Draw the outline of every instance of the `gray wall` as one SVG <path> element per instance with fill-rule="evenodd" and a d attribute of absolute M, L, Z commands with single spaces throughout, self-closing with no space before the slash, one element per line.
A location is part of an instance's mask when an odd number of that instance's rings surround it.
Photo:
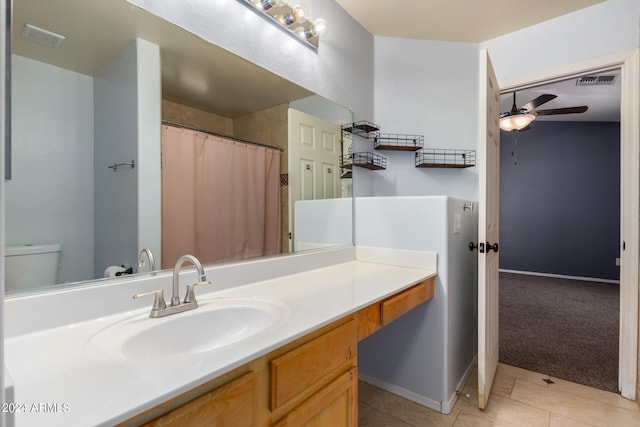
<path fill-rule="evenodd" d="M 520 133 L 501 132 L 500 268 L 505 269 L 615 280 L 619 280 L 619 267 L 614 263 L 619 254 L 620 203 L 620 123 L 590 122 L 536 122 L 529 131 Z"/>

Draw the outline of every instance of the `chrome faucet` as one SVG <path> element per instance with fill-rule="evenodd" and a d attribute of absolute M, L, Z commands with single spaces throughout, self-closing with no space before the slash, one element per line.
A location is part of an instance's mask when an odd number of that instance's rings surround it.
<path fill-rule="evenodd" d="M 155 265 L 155 261 L 153 253 L 150 248 L 143 248 L 140 253 L 139 258 L 139 267 L 144 266 L 145 264 L 145 254 L 148 262 L 148 271 L 151 272 L 155 271 L 156 267 Z"/>
<path fill-rule="evenodd" d="M 155 297 L 153 305 L 149 316 L 153 318 L 163 317 L 174 314 L 197 308 L 198 304 L 196 299 L 194 290 L 196 286 L 210 284 L 206 277 L 202 265 L 197 258 L 191 255 L 183 255 L 176 262 L 173 273 L 173 282 L 171 303 L 167 306 L 164 297 L 163 290 L 158 290 L 134 295 L 135 298 L 152 295 Z M 187 285 L 187 288 L 183 302 L 180 301 L 179 292 L 179 273 L 182 265 L 187 262 L 191 262 L 195 267 L 199 276 L 199 281 L 195 283 Z"/>
<path fill-rule="evenodd" d="M 185 295 L 184 303 L 194 303 L 197 308 L 197 303 L 195 299 L 195 295 L 193 290 L 196 285 L 209 284 L 200 261 L 195 257 L 191 255 L 182 255 L 177 261 L 174 267 L 173 274 L 173 283 L 171 303 L 172 306 L 180 304 L 179 291 L 179 272 L 183 264 L 188 261 L 192 263 L 198 271 L 199 279 L 198 283 L 187 285 L 187 291 Z"/>

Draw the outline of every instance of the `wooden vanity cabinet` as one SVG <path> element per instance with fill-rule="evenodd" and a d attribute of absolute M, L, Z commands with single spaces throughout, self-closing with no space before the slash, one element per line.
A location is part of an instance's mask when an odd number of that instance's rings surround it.
<path fill-rule="evenodd" d="M 307 425 L 318 427 L 357 427 L 358 391 L 357 342 L 418 305 L 423 303 L 434 296 L 434 279 L 431 278 L 310 333 L 228 373 L 131 419 L 121 425 L 143 425 L 147 427 L 215 426 L 228 427 L 258 426 L 291 427 Z"/>

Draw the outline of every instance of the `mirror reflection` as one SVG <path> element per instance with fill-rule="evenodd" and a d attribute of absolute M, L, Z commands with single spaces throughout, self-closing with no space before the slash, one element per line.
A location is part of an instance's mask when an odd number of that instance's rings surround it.
<path fill-rule="evenodd" d="M 352 243 L 351 180 L 340 178 L 339 157 L 343 151 L 340 125 L 351 122 L 351 111 L 306 90 L 122 0 L 102 1 L 58 0 L 54 1 L 14 0 L 11 69 L 12 106 L 12 178 L 6 182 L 6 284 L 8 293 L 49 289 L 53 287 L 153 270 L 152 260 L 158 269 L 171 268 L 179 255 L 190 252 L 209 264 Z M 311 205 L 311 199 L 332 199 Z"/>

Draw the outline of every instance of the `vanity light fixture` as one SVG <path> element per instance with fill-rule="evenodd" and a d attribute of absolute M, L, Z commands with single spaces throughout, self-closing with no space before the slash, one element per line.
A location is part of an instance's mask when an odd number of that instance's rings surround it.
<path fill-rule="evenodd" d="M 239 0 L 260 15 L 269 20 L 283 30 L 291 35 L 305 45 L 316 51 L 319 45 L 319 39 L 327 34 L 327 24 L 324 19 L 318 18 L 312 21 L 309 18 L 308 10 L 305 5 L 299 4 L 292 6 L 288 5 L 288 0 Z"/>

